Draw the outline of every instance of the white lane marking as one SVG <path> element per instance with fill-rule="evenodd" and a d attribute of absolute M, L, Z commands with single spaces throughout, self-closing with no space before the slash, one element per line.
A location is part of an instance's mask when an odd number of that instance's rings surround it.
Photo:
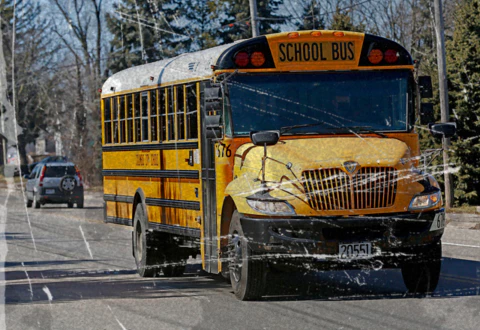
<path fill-rule="evenodd" d="M 24 262 L 23 262 L 20 264 L 24 267 L 24 271 L 28 281 L 29 285 L 29 289 L 31 297 L 32 302 L 33 300 L 33 291 L 32 284 L 27 271 L 25 267 Z"/>
<path fill-rule="evenodd" d="M 43 290 L 47 296 L 49 301 L 50 304 L 53 299 L 53 297 L 50 291 L 46 285 L 45 287 L 44 285 Z"/>
<path fill-rule="evenodd" d="M 89 254 L 92 259 L 93 259 L 93 256 L 91 251 L 90 248 L 89 244 L 86 239 L 83 231 L 81 225 L 79 227 L 83 238 L 87 248 Z"/>
<path fill-rule="evenodd" d="M 108 304 L 107 306 L 111 312 L 115 319 L 122 329 L 123 330 L 127 330 L 124 326 L 118 319 L 113 312 L 110 306 Z"/>
<path fill-rule="evenodd" d="M 449 245 L 454 246 L 467 247 L 476 248 L 480 248 L 480 246 L 474 245 L 470 245 L 460 244 L 454 243 L 442 242 L 443 245 Z"/>

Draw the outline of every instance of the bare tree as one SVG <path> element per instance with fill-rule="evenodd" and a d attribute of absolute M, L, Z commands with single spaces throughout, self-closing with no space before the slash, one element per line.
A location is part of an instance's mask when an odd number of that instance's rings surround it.
<path fill-rule="evenodd" d="M 100 163 L 91 161 L 92 157 L 96 160 L 100 160 L 100 149 L 99 142 L 100 138 L 99 121 L 99 96 L 96 90 L 101 86 L 102 74 L 102 23 L 103 19 L 102 4 L 103 0 L 49 0 L 55 10 L 53 17 L 53 31 L 61 41 L 64 48 L 65 59 L 69 65 L 62 70 L 61 76 L 65 79 L 64 83 L 70 89 L 62 90 L 61 94 L 66 98 L 64 103 L 68 110 L 64 115 L 73 114 L 74 118 L 71 129 L 61 128 L 72 133 L 69 137 L 65 137 L 70 148 L 71 157 L 84 169 L 86 181 L 97 181 L 100 177 L 98 169 Z M 96 29 L 91 28 L 96 24 Z"/>

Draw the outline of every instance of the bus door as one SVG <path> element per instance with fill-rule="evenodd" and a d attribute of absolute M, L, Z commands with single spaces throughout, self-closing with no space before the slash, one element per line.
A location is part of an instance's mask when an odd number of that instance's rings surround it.
<path fill-rule="evenodd" d="M 219 112 L 221 108 L 220 88 L 212 87 L 207 83 L 203 91 L 204 98 L 203 111 L 201 112 L 202 126 L 201 143 L 202 149 L 202 171 L 201 175 L 203 196 L 203 227 L 205 271 L 212 273 L 218 273 L 218 260 L 219 256 L 217 231 L 216 188 L 215 157 L 214 151 L 215 149 L 215 140 L 220 137 L 221 132 L 218 128 L 220 120 Z"/>

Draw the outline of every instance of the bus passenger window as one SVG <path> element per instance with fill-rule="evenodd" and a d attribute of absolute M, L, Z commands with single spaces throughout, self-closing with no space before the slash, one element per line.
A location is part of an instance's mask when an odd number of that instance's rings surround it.
<path fill-rule="evenodd" d="M 186 102 L 187 106 L 186 113 L 187 139 L 194 139 L 198 138 L 197 119 L 197 97 L 196 84 L 191 84 L 186 87 L 187 98 Z"/>
<path fill-rule="evenodd" d="M 157 96 L 158 90 L 152 90 L 150 93 L 150 114 L 151 140 L 154 141 L 158 141 L 158 111 Z"/>
<path fill-rule="evenodd" d="M 133 126 L 133 98 L 132 94 L 126 96 L 127 98 L 127 141 L 129 142 L 133 142 L 133 131 L 134 133 Z"/>
<path fill-rule="evenodd" d="M 111 142 L 112 135 L 110 134 L 112 133 L 111 128 L 111 100 L 110 98 L 106 98 L 105 100 L 104 98 L 104 143 L 106 144 L 110 144 Z"/>
<path fill-rule="evenodd" d="M 168 108 L 167 106 L 168 112 L 167 116 L 168 120 L 167 122 L 168 128 L 168 140 L 170 141 L 175 140 L 175 133 L 174 129 L 175 125 L 174 124 L 175 120 L 174 113 L 174 88 L 172 87 L 167 88 L 168 94 Z"/>
<path fill-rule="evenodd" d="M 142 100 L 141 104 L 142 112 L 142 141 L 149 141 L 148 130 L 149 127 L 148 122 L 148 96 L 149 92 L 143 92 L 141 95 Z"/>
<path fill-rule="evenodd" d="M 120 129 L 120 143 L 125 143 L 126 141 L 125 129 L 126 129 L 125 109 L 125 95 L 124 97 L 123 95 L 119 97 L 119 109 Z"/>
<path fill-rule="evenodd" d="M 165 141 L 166 139 L 166 89 L 160 89 L 159 92 L 159 110 L 160 116 L 159 125 L 160 123 L 159 129 L 159 133 L 160 141 Z"/>
<path fill-rule="evenodd" d="M 139 93 L 135 93 L 134 96 L 134 116 L 135 142 L 141 142 L 141 120 L 140 113 L 141 115 L 140 108 L 140 97 Z"/>
<path fill-rule="evenodd" d="M 114 97 L 112 98 L 112 102 L 113 108 L 112 106 L 113 116 L 113 143 L 117 143 L 119 142 L 118 129 L 118 97 Z"/>
<path fill-rule="evenodd" d="M 176 129 L 177 133 L 177 140 L 181 140 L 185 139 L 185 111 L 184 113 L 185 108 L 184 89 L 183 85 L 177 87 L 177 114 L 177 125 Z"/>

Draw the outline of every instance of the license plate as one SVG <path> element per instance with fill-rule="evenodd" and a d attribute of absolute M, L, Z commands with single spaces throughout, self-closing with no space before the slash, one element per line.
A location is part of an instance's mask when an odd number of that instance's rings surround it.
<path fill-rule="evenodd" d="M 370 242 L 364 242 L 362 243 L 355 243 L 343 244 L 339 244 L 339 258 L 342 259 L 353 259 L 370 257 L 372 254 L 372 247 Z"/>
<path fill-rule="evenodd" d="M 55 189 L 46 189 L 46 194 L 55 194 Z"/>

